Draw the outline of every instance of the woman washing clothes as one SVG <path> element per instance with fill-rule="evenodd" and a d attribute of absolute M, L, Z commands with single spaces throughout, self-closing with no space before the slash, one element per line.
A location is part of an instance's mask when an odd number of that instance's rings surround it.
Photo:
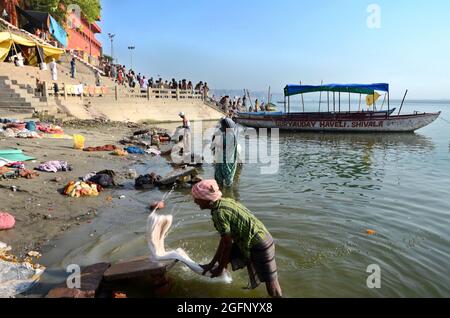
<path fill-rule="evenodd" d="M 219 185 L 229 187 L 233 185 L 238 165 L 239 150 L 237 126 L 231 118 L 222 118 L 220 124 L 219 133 L 213 136 L 211 151 L 212 149 L 215 161 L 214 165 L 215 175 L 215 179 Z"/>

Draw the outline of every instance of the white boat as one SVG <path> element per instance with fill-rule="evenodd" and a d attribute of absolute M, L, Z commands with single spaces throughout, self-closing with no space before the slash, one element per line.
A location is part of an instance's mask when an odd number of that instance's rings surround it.
<path fill-rule="evenodd" d="M 413 132 L 426 126 L 432 123 L 440 116 L 441 112 L 435 113 L 420 113 L 416 112 L 412 114 L 400 115 L 404 100 L 403 101 L 398 114 L 394 114 L 394 109 L 390 109 L 389 94 L 389 84 L 347 84 L 347 85 L 335 84 L 318 86 L 288 85 L 285 89 L 285 99 L 288 98 L 288 102 L 285 105 L 285 112 L 271 113 L 272 112 L 254 113 L 240 113 L 234 118 L 235 122 L 248 127 L 259 128 L 277 128 L 281 130 L 296 131 L 339 132 L 373 132 L 377 133 L 396 132 Z M 375 91 L 382 91 L 387 92 L 388 98 L 388 111 L 351 111 L 350 104 L 348 111 L 342 111 L 340 93 L 354 93 L 371 95 L 375 95 Z M 328 111 L 324 112 L 303 112 L 291 113 L 289 97 L 294 95 L 315 92 L 322 92 L 324 91 L 328 93 Z M 339 93 L 339 103 L 337 109 L 335 93 Z M 332 106 L 330 103 L 330 92 L 334 93 Z"/>

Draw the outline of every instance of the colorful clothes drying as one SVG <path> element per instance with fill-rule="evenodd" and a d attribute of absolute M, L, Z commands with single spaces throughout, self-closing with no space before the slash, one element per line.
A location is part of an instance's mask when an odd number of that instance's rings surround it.
<path fill-rule="evenodd" d="M 77 182 L 71 182 L 66 186 L 64 190 L 64 194 L 73 198 L 87 197 L 91 197 L 98 196 L 101 191 L 103 191 L 102 187 L 99 185 L 89 182 L 85 182 L 79 181 Z"/>
<path fill-rule="evenodd" d="M 59 126 L 49 125 L 40 124 L 36 125 L 36 127 L 37 130 L 43 132 L 47 134 L 64 134 L 64 130 Z"/>
<path fill-rule="evenodd" d="M 128 152 L 122 149 L 119 148 L 115 150 L 114 151 L 112 154 L 118 156 L 127 156 L 128 154 Z"/>
<path fill-rule="evenodd" d="M 96 152 L 109 151 L 113 151 L 117 149 L 117 147 L 113 145 L 103 145 L 105 146 L 93 147 L 88 147 L 84 149 L 83 150 L 83 151 L 90 152 Z"/>
<path fill-rule="evenodd" d="M 146 153 L 145 151 L 140 148 L 136 147 L 128 147 L 123 150 L 127 151 L 130 154 L 140 154 L 142 155 Z"/>
<path fill-rule="evenodd" d="M 48 162 L 42 163 L 37 169 L 37 170 L 45 172 L 51 172 L 55 173 L 59 171 L 72 171 L 72 169 L 70 165 L 67 162 L 63 161 L 50 161 Z"/>

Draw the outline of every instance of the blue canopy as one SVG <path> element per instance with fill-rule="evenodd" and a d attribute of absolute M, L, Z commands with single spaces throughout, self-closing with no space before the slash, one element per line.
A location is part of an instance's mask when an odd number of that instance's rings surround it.
<path fill-rule="evenodd" d="M 389 84 L 383 83 L 378 83 L 376 84 L 333 84 L 317 86 L 305 85 L 287 85 L 285 89 L 285 96 L 290 96 L 307 93 L 318 92 L 325 92 L 323 91 L 332 92 L 336 92 L 353 93 L 362 94 L 373 95 L 375 91 L 389 92 Z"/>
<path fill-rule="evenodd" d="M 63 27 L 51 16 L 50 17 L 50 32 L 55 39 L 59 42 L 65 47 L 69 46 L 68 45 L 68 37 L 67 33 Z"/>
<path fill-rule="evenodd" d="M 16 7 L 17 11 L 29 22 L 24 27 L 24 29 L 32 33 L 33 33 L 36 28 L 42 29 L 43 31 L 47 31 L 60 43 L 66 48 L 68 44 L 68 36 L 66 30 L 47 12 L 24 10 L 17 6 Z"/>

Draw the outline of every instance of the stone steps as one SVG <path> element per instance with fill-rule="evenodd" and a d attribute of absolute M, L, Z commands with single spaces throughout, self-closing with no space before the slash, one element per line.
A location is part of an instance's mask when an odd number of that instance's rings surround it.
<path fill-rule="evenodd" d="M 15 113 L 30 114 L 34 113 L 34 109 L 30 107 L 16 106 L 9 106 L 9 107 L 2 108 L 4 107 L 0 107 L 0 113 Z"/>
<path fill-rule="evenodd" d="M 14 92 L 8 92 L 0 90 L 0 100 L 4 100 L 20 98 L 20 95 Z"/>
<path fill-rule="evenodd" d="M 25 102 L 27 101 L 15 100 L 10 100 L 8 101 L 0 100 L 0 107 L 18 106 L 17 107 L 23 106 L 21 107 L 26 106 L 31 107 L 31 103 Z"/>

